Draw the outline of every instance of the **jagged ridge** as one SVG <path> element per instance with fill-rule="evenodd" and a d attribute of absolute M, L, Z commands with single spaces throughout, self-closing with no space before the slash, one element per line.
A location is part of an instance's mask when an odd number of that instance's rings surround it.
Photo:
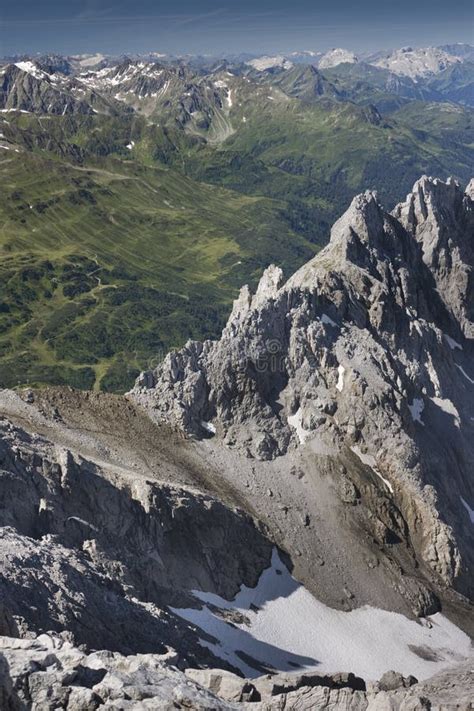
<path fill-rule="evenodd" d="M 130 396 L 143 404 L 155 418 L 162 419 L 199 438 L 214 432 L 228 445 L 240 447 L 248 456 L 269 460 L 301 445 L 336 454 L 348 450 L 371 471 L 380 489 L 394 501 L 409 525 L 409 535 L 424 565 L 446 585 L 453 585 L 472 595 L 472 527 L 468 513 L 474 499 L 472 429 L 474 303 L 472 282 L 474 218 L 471 183 L 465 194 L 454 180 L 444 182 L 424 177 L 415 184 L 412 194 L 390 214 L 383 210 L 372 191 L 358 196 L 333 228 L 329 245 L 284 284 L 281 270 L 273 266 L 266 271 L 254 296 L 244 286 L 219 342 L 189 342 L 183 350 L 169 354 L 155 371 L 142 374 Z"/>

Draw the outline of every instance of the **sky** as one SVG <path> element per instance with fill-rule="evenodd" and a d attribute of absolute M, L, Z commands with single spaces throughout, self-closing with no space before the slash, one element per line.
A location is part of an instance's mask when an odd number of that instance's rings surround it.
<path fill-rule="evenodd" d="M 474 42 L 474 0 L 232 0 L 181 0 L 174 2 L 165 0 L 0 0 L 0 55 L 20 53 L 54 52 L 66 54 L 89 53 L 123 54 L 155 51 L 176 54 L 272 53 L 296 50 L 323 50 L 341 46 L 357 52 L 371 51 L 409 45 L 424 46 L 457 42 Z"/>

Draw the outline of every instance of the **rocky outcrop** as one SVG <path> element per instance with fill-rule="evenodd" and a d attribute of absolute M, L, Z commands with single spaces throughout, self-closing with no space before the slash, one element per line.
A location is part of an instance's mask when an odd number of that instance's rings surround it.
<path fill-rule="evenodd" d="M 1 633 L 23 636 L 48 630 L 69 631 L 78 643 L 125 653 L 166 651 L 167 647 L 175 647 L 183 664 L 193 659 L 201 663 L 214 658 L 205 647 L 200 646 L 197 632 L 167 610 L 167 605 L 194 605 L 190 589 L 201 589 L 231 597 L 244 581 L 252 586 L 271 558 L 271 545 L 247 514 L 195 490 L 149 480 L 137 473 L 130 481 L 107 467 L 101 467 L 49 441 L 4 422 L 0 426 L 0 563 Z"/>
<path fill-rule="evenodd" d="M 190 342 L 180 351 L 169 354 L 155 371 L 142 374 L 130 396 L 159 421 L 163 420 L 198 438 L 213 436 L 257 459 L 269 460 L 296 449 L 311 448 L 335 457 L 347 456 L 351 469 L 361 468 L 395 506 L 403 520 L 402 536 L 415 547 L 420 565 L 442 586 L 454 586 L 467 595 L 473 595 L 473 529 L 469 511 L 474 507 L 472 402 L 474 385 L 473 352 L 473 251 L 474 217 L 471 187 L 465 194 L 453 180 L 446 183 L 424 177 L 415 186 L 412 194 L 390 214 L 384 211 L 371 191 L 357 197 L 333 228 L 329 245 L 285 283 L 280 268 L 267 269 L 254 295 L 244 286 L 219 342 Z"/>
<path fill-rule="evenodd" d="M 394 214 L 419 244 L 421 248 L 423 261 L 434 278 L 437 290 L 445 307 L 468 339 L 474 339 L 474 275 L 473 270 L 474 258 L 473 221 L 474 178 L 469 184 L 464 197 L 453 179 L 445 183 L 423 178 L 415 184 L 412 194 L 408 196 L 406 201 L 395 209 Z"/>
<path fill-rule="evenodd" d="M 212 693 L 189 681 L 174 665 L 176 661 L 176 654 L 157 654 L 126 656 L 108 651 L 89 652 L 76 647 L 62 636 L 44 634 L 35 639 L 21 639 L 0 638 L 0 697 L 3 711 L 66 709 L 70 711 L 94 711 L 99 708 L 120 709 L 146 709 L 169 708 L 222 709 L 231 708 Z"/>
<path fill-rule="evenodd" d="M 188 708 L 202 711 L 251 708 L 260 711 L 291 709 L 310 710 L 321 708 L 352 711 L 399 711 L 433 709 L 469 709 L 474 689 L 474 678 L 465 664 L 418 684 L 415 678 L 405 678 L 392 672 L 378 682 L 366 685 L 364 681 L 350 675 L 286 674 L 247 680 L 218 669 L 188 669 L 185 674 L 176 668 L 176 657 L 173 653 L 126 656 L 105 651 L 92 651 L 76 647 L 62 635 L 44 634 L 35 639 L 16 639 L 0 637 L 0 703 L 3 711 L 22 711 L 27 708 L 36 711 L 64 709 L 71 711 L 93 711 L 104 708 L 142 711 L 146 709 L 179 709 Z"/>

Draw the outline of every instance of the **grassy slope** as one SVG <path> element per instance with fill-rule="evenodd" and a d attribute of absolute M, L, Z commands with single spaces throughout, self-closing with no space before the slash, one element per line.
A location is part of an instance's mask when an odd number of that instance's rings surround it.
<path fill-rule="evenodd" d="M 310 199 L 325 198 L 340 211 L 340 198 L 368 187 L 378 188 L 382 200 L 388 205 L 401 198 L 421 173 L 430 172 L 441 177 L 453 174 L 465 181 L 472 171 L 474 156 L 471 146 L 474 135 L 473 112 L 449 105 L 412 102 L 376 125 L 368 109 L 350 104 L 323 100 L 311 107 L 289 98 L 277 90 L 272 90 L 273 101 L 256 107 L 251 98 L 242 101 L 236 112 L 235 121 L 246 119 L 235 134 L 215 151 L 208 151 L 207 160 L 201 160 L 192 167 L 200 177 L 219 180 L 230 186 L 244 190 L 250 180 L 259 194 L 283 196 L 291 194 L 301 197 L 307 190 Z M 233 170 L 232 159 L 239 160 L 240 171 Z"/>
<path fill-rule="evenodd" d="M 279 203 L 265 198 L 251 197 L 198 183 L 172 170 L 110 159 L 100 167 L 87 168 L 32 153 L 1 152 L 0 247 L 2 251 L 0 282 L 0 384 L 11 387 L 19 382 L 69 382 L 78 386 L 120 389 L 129 385 L 138 369 L 146 366 L 151 355 L 180 344 L 188 337 L 216 336 L 237 287 L 273 259 L 277 247 L 280 258 L 293 268 L 314 252 L 314 247 L 293 232 L 279 216 Z"/>
<path fill-rule="evenodd" d="M 449 105 L 410 103 L 377 124 L 367 108 L 323 100 L 311 106 L 286 96 L 278 88 L 249 86 L 242 80 L 235 90 L 231 119 L 236 132 L 222 143 L 210 145 L 183 132 L 152 125 L 143 118 L 65 117 L 46 120 L 20 114 L 2 129 L 24 152 L 0 151 L 0 385 L 13 386 L 19 383 L 63 383 L 116 390 L 127 389 L 137 371 L 169 348 L 183 343 L 189 337 L 217 336 L 237 287 L 256 278 L 271 261 L 283 265 L 289 273 L 312 255 L 327 238 L 329 227 L 357 191 L 376 187 L 387 206 L 402 198 L 422 172 L 466 179 L 472 171 L 474 136 L 472 113 Z M 133 139 L 133 151 L 125 147 Z"/>

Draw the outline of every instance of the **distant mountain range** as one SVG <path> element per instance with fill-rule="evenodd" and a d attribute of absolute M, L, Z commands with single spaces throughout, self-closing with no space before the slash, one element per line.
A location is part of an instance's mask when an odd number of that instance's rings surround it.
<path fill-rule="evenodd" d="M 209 67 L 214 63 L 223 60 L 234 64 L 247 63 L 263 70 L 273 66 L 284 65 L 288 68 L 293 64 L 311 64 L 324 68 L 344 63 L 361 62 L 389 68 L 400 75 L 421 76 L 438 73 L 451 64 L 474 60 L 474 45 L 463 43 L 456 43 L 424 48 L 403 47 L 399 49 L 357 54 L 346 48 L 333 48 L 326 52 L 310 50 L 304 50 L 272 55 L 262 55 L 245 53 L 214 56 L 186 55 L 172 55 L 156 52 L 151 52 L 143 54 L 109 55 L 98 52 L 94 54 L 71 55 L 66 58 L 58 55 L 12 55 L 0 58 L 5 63 L 13 63 L 30 59 L 44 63 L 66 73 L 77 73 L 93 69 L 99 69 L 112 64 L 119 64 L 126 58 L 139 61 L 152 62 L 178 62 Z"/>
<path fill-rule="evenodd" d="M 101 54 L 69 57 L 53 56 L 11 58 L 1 67 L 0 105 L 3 110 L 14 109 L 47 113 L 112 113 L 124 110 L 124 105 L 146 115 L 171 106 L 170 97 L 179 101 L 182 110 L 180 120 L 186 124 L 193 114 L 199 113 L 201 126 L 208 129 L 214 115 L 220 112 L 224 124 L 225 107 L 231 98 L 226 82 L 250 76 L 253 81 L 267 81 L 269 76 L 278 77 L 277 85 L 287 87 L 295 79 L 300 84 L 300 73 L 317 78 L 315 94 L 320 97 L 322 81 L 332 97 L 355 100 L 365 85 L 371 95 L 374 89 L 410 99 L 449 100 L 468 105 L 474 105 L 474 48 L 469 45 L 449 45 L 445 47 L 421 49 L 404 48 L 391 53 L 362 58 L 342 49 L 335 49 L 323 54 L 309 52 L 296 54 L 256 57 L 245 61 L 213 60 L 208 67 L 196 66 L 196 59 L 173 61 L 161 55 L 151 55 L 146 58 L 108 58 Z M 322 77 L 310 69 L 297 69 L 302 66 L 320 69 Z M 219 134 L 226 136 L 228 128 Z M 340 83 L 346 84 L 341 92 Z"/>

